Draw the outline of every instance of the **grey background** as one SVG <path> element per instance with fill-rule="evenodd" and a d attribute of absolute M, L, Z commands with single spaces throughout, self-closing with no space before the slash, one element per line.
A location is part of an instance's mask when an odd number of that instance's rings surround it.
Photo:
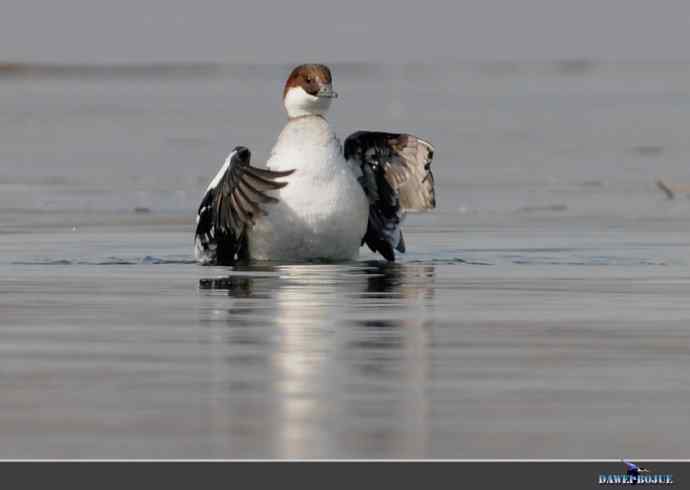
<path fill-rule="evenodd" d="M 601 0 L 560 1 L 546 0 L 499 1 L 491 0 L 374 2 L 357 0 L 335 2 L 298 0 L 279 2 L 260 0 L 241 2 L 163 0 L 103 2 L 84 0 L 65 0 L 60 2 L 4 0 L 0 17 L 0 60 L 58 62 L 148 62 L 155 61 L 290 62 L 315 59 L 330 61 L 413 61 L 447 59 L 536 60 L 563 58 L 591 58 L 611 60 L 685 60 L 690 39 L 690 5 L 687 1 Z"/>

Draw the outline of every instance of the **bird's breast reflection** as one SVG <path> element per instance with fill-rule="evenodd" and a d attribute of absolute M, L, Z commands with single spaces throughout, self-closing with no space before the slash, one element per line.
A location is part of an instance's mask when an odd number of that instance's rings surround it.
<path fill-rule="evenodd" d="M 331 454 L 361 454 L 365 448 L 392 451 L 402 456 L 419 457 L 426 453 L 426 428 L 428 411 L 425 387 L 429 368 L 428 343 L 433 321 L 433 265 L 365 263 L 343 265 L 297 265 L 235 268 L 223 277 L 199 280 L 200 293 L 211 302 L 202 313 L 222 344 L 223 362 L 217 363 L 218 379 L 232 378 L 233 382 L 220 383 L 226 393 L 217 394 L 229 404 L 223 415 L 233 437 L 233 429 L 243 426 L 232 414 L 261 418 L 273 427 L 272 431 L 257 431 L 270 439 L 271 453 L 262 456 L 287 457 L 316 457 Z M 228 386 L 247 385 L 247 379 L 256 381 L 256 396 L 247 396 L 245 392 L 227 394 Z M 367 431 L 378 419 L 386 420 L 386 430 Z M 246 364 L 248 349 L 258 357 L 253 364 Z"/>

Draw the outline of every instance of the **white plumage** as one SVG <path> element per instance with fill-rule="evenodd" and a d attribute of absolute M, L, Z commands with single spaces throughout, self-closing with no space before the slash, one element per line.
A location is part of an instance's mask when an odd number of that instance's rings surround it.
<path fill-rule="evenodd" d="M 356 258 L 366 229 L 369 204 L 361 185 L 357 180 L 359 170 L 344 159 L 341 145 L 325 119 L 319 116 L 308 116 L 290 119 L 280 135 L 266 166 L 272 170 L 285 170 L 296 169 L 289 179 L 289 185 L 273 193 L 280 201 L 267 207 L 268 215 L 259 219 L 248 236 L 250 255 L 259 260 L 302 260 L 306 259 L 349 260 Z"/>

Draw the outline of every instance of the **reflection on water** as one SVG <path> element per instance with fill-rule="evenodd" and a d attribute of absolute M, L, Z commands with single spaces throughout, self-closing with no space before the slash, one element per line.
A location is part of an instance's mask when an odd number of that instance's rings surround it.
<path fill-rule="evenodd" d="M 315 457 L 326 454 L 360 455 L 366 449 L 377 448 L 393 456 L 418 456 L 426 453 L 429 410 L 425 386 L 428 375 L 428 336 L 432 322 L 434 267 L 430 265 L 365 263 L 354 267 L 314 265 L 291 266 L 238 270 L 225 277 L 199 280 L 202 293 L 228 295 L 228 305 L 223 315 L 215 314 L 212 324 L 218 338 L 223 338 L 228 352 L 224 363 L 216 365 L 218 379 L 228 376 L 234 381 L 223 384 L 227 392 L 217 394 L 217 400 L 227 400 L 230 410 L 223 414 L 225 425 L 246 433 L 248 418 L 261 420 L 258 433 L 270 438 L 274 454 L 279 457 Z M 247 370 L 253 371 L 250 381 L 246 381 Z"/>

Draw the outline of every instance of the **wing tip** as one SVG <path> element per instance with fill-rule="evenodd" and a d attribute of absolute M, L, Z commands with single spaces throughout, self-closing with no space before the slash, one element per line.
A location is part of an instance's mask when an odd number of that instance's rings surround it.
<path fill-rule="evenodd" d="M 417 137 L 416 136 L 417 141 L 428 148 L 433 153 L 435 149 L 431 142 L 423 138 Z"/>
<path fill-rule="evenodd" d="M 284 171 L 276 171 L 249 166 L 244 168 L 245 172 L 254 178 L 259 180 L 263 183 L 268 185 L 273 186 L 277 189 L 286 186 L 289 182 L 278 181 L 275 179 L 283 178 L 292 175 L 297 169 L 292 169 Z"/>
<path fill-rule="evenodd" d="M 247 147 L 243 146 L 236 146 L 231 152 L 228 157 L 230 160 L 234 159 L 240 163 L 248 165 L 251 159 L 251 152 Z"/>

